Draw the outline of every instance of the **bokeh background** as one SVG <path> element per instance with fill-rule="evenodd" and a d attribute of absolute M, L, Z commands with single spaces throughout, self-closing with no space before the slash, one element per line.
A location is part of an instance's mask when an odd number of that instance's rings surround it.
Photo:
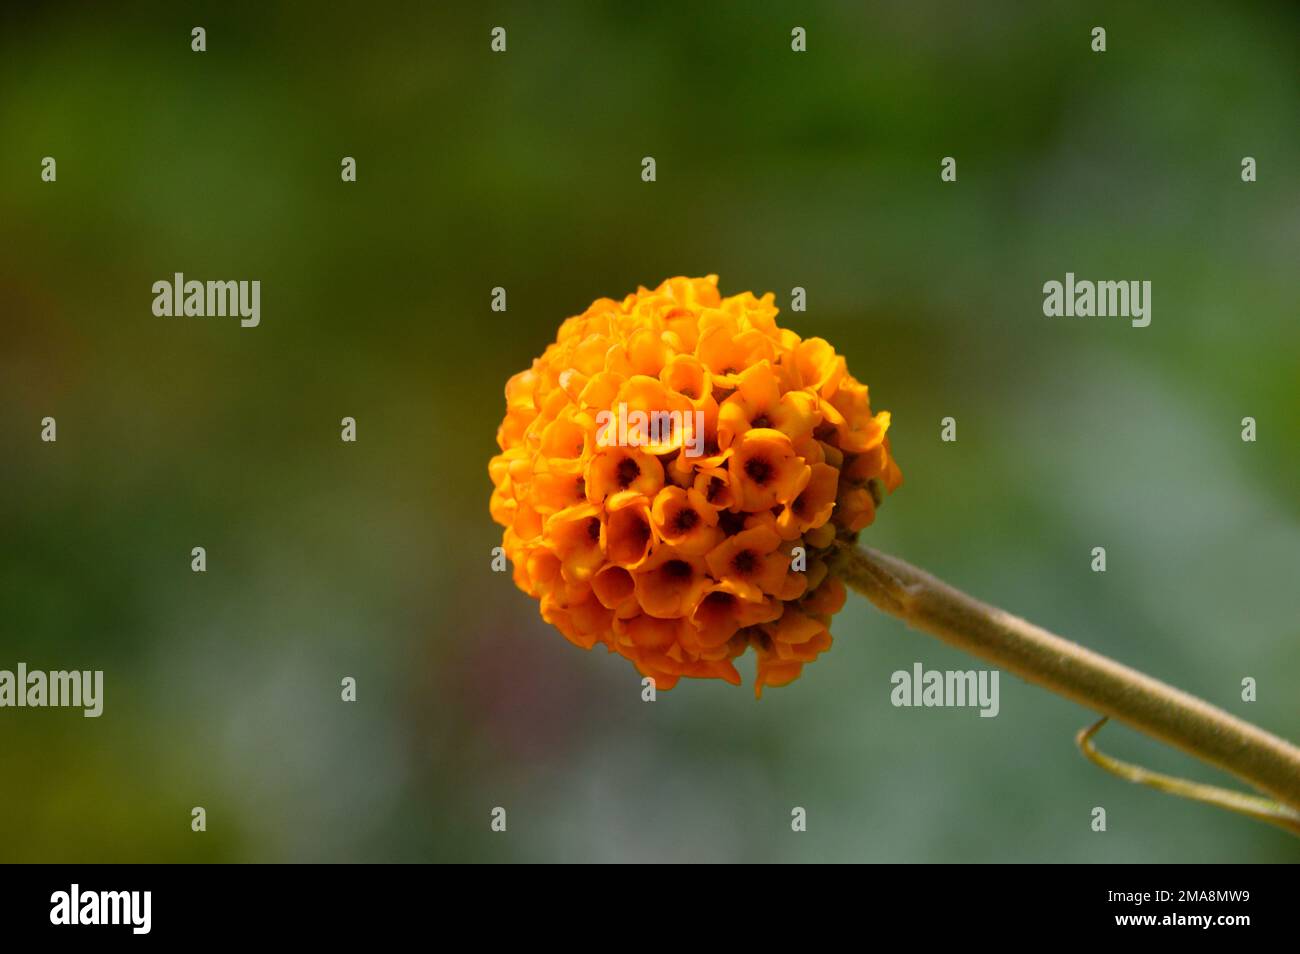
<path fill-rule="evenodd" d="M 94 721 L 73 710 L 0 710 L 0 860 L 11 861 L 772 861 L 1297 861 L 1297 841 L 1259 824 L 1122 783 L 1085 763 L 1071 743 L 1089 712 L 1005 675 L 999 716 L 890 706 L 893 670 L 982 666 L 852 599 L 835 626 L 836 646 L 793 685 L 755 701 L 750 686 L 686 681 L 650 706 L 625 660 L 571 647 L 488 561 L 500 531 L 488 518 L 488 472 L 505 379 L 541 352 L 563 317 L 671 275 L 720 273 L 723 293 L 774 290 L 790 328 L 832 340 L 893 420 L 893 445 L 907 479 L 865 537 L 968 590 L 1293 738 L 1300 737 L 1300 433 L 1297 136 L 1300 10 L 1293 4 L 733 4 L 414 4 L 43 4 L 5 12 L 0 44 L 0 667 L 105 669 L 106 713 Z M 1043 318 L 1041 284 L 1069 270 L 1083 278 L 1152 280 L 1153 324 Z M 263 323 L 153 317 L 151 283 L 177 271 L 199 279 L 261 279 Z M 1224 778 L 1119 726 L 1099 737 L 1111 753 L 1209 782 Z M 788 313 L 793 286 L 808 288 L 808 312 Z M 508 53 L 490 53 L 489 30 L 507 27 Z M 493 806 L 508 808 L 508 833 L 488 831 Z M 58 444 L 38 440 L 43 416 L 58 419 Z M 358 443 L 339 441 L 342 416 L 358 419 Z M 1108 28 L 1108 52 L 1090 52 L 1092 26 Z M 357 157 L 358 182 L 340 182 L 341 157 Z M 939 420 L 957 418 L 958 442 L 940 443 Z M 958 182 L 938 181 L 945 155 L 958 158 Z M 194 545 L 208 548 L 207 574 L 189 570 Z M 791 807 L 807 808 L 808 832 L 790 832 Z M 808 29 L 808 53 L 789 50 L 794 25 Z M 58 183 L 39 180 L 44 155 L 58 159 Z M 358 702 L 339 701 L 344 675 L 358 679 Z M 508 313 L 488 309 L 495 285 L 508 289 Z M 1109 810 L 1106 834 L 1088 827 L 1094 805 Z M 1108 548 L 1108 573 L 1088 569 L 1096 545 Z M 640 181 L 642 156 L 657 158 L 658 182 Z M 1258 679 L 1258 702 L 1240 701 L 1242 677 Z M 207 808 L 208 832 L 190 832 L 194 805 Z M 1240 181 L 1245 155 L 1258 159 L 1259 182 Z M 1245 415 L 1258 419 L 1258 443 L 1239 439 Z M 189 50 L 194 25 L 207 28 L 207 53 Z"/>

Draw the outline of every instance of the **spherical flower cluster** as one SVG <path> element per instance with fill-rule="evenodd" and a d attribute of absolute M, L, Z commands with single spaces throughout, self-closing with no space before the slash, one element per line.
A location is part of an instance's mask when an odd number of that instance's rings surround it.
<path fill-rule="evenodd" d="M 741 682 L 733 661 L 751 645 L 757 653 L 756 691 L 789 683 L 831 643 L 829 620 L 844 604 L 845 590 L 826 563 L 836 538 L 851 539 L 872 521 L 883 494 L 902 482 L 886 437 L 889 413 L 872 414 L 867 387 L 848 375 L 844 359 L 825 341 L 778 327 L 772 294 L 719 297 L 716 275 L 698 279 L 674 278 L 620 300 L 602 299 L 561 325 L 556 342 L 505 387 L 507 411 L 497 436 L 501 452 L 490 461 L 492 518 L 505 527 L 503 545 L 519 588 L 540 601 L 541 615 L 580 647 L 602 644 L 628 658 L 661 689 L 671 688 L 682 675 Z"/>

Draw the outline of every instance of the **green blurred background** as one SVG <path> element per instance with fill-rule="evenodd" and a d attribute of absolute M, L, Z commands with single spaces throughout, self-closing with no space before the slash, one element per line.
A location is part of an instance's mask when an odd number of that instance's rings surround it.
<path fill-rule="evenodd" d="M 723 293 L 775 291 L 788 327 L 832 340 L 893 420 L 893 444 L 906 478 L 865 538 L 981 596 L 1295 739 L 1300 736 L 1300 504 L 1297 137 L 1300 13 L 1295 4 L 702 4 L 410 4 L 400 5 L 228 4 L 56 5 L 5 13 L 0 48 L 0 667 L 105 669 L 105 712 L 0 709 L 0 861 L 468 860 L 1297 861 L 1297 841 L 1269 827 L 1122 783 L 1086 764 L 1071 741 L 1090 713 L 1006 675 L 996 720 L 970 709 L 893 709 L 888 678 L 896 668 L 983 668 L 852 598 L 835 625 L 836 646 L 793 685 L 753 700 L 751 656 L 744 688 L 688 680 L 649 706 L 628 662 L 570 646 L 488 560 L 500 530 L 488 519 L 488 472 L 506 379 L 542 351 L 565 316 L 674 274 L 720 273 Z M 1153 324 L 1043 318 L 1041 285 L 1069 271 L 1083 278 L 1152 280 Z M 262 323 L 153 317 L 151 284 L 177 271 L 198 279 L 261 279 Z M 1224 778 L 1119 726 L 1099 737 L 1111 753 L 1206 781 Z M 808 288 L 808 312 L 787 311 L 793 286 Z M 493 806 L 508 808 L 508 833 L 488 831 Z M 207 574 L 190 572 L 190 548 L 207 547 Z M 957 418 L 958 443 L 940 443 L 939 420 Z M 339 441 L 342 416 L 358 419 L 358 443 Z M 358 678 L 357 703 L 339 701 L 342 676 Z M 44 416 L 58 419 L 58 444 L 38 440 Z M 808 53 L 790 52 L 791 27 L 807 28 Z M 508 28 L 508 53 L 488 50 L 495 25 Z M 1108 52 L 1090 52 L 1092 26 L 1107 27 Z M 938 181 L 945 155 L 958 158 L 958 182 Z M 506 315 L 488 309 L 495 285 L 509 290 Z M 357 158 L 358 182 L 340 182 L 341 157 Z M 807 808 L 808 832 L 790 832 L 791 807 Z M 1243 676 L 1259 680 L 1258 702 L 1239 700 Z M 1088 569 L 1096 545 L 1108 548 L 1108 573 Z M 640 181 L 642 156 L 657 158 L 658 182 Z M 58 159 L 58 183 L 39 180 L 45 155 Z M 1245 155 L 1258 159 L 1259 182 L 1240 181 Z M 208 810 L 208 832 L 190 832 L 194 805 Z M 1258 419 L 1258 443 L 1239 439 L 1245 415 Z M 189 50 L 194 25 L 207 28 L 207 53 Z M 1089 830 L 1095 805 L 1108 809 L 1108 832 Z"/>

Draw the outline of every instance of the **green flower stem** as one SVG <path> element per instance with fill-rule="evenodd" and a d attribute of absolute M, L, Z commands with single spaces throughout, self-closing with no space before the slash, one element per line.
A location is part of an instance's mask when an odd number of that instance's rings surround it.
<path fill-rule="evenodd" d="M 850 544 L 840 544 L 832 560 L 832 572 L 882 610 L 969 653 L 1231 773 L 1277 800 L 1282 822 L 1267 818 L 1293 831 L 1300 811 L 1300 748 L 1199 699 L 970 596 L 898 558 Z M 1150 784 L 1154 774 L 1139 769 L 1120 776 Z M 1197 797 L 1168 785 L 1169 777 L 1159 776 L 1161 790 Z M 1079 743 L 1090 759 L 1089 744 L 1090 734 Z M 1223 798 L 1200 798 L 1225 807 Z M 1107 768 L 1104 757 L 1091 759 Z"/>

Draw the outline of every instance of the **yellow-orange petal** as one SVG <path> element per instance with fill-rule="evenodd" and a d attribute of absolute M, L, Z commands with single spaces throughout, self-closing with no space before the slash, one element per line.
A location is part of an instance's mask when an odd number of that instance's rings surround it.
<path fill-rule="evenodd" d="M 614 495 L 608 500 L 606 508 L 605 553 L 610 561 L 627 569 L 634 569 L 641 566 L 649 557 L 653 539 L 653 530 L 649 499 L 634 491 L 625 491 Z"/>
<path fill-rule="evenodd" d="M 840 473 L 836 468 L 827 464 L 814 464 L 811 468 L 811 474 L 808 484 L 795 499 L 786 504 L 781 514 L 777 519 L 778 529 L 786 539 L 794 539 L 809 530 L 824 525 L 831 517 L 837 499 Z"/>
<path fill-rule="evenodd" d="M 615 624 L 617 629 L 630 645 L 643 652 L 663 652 L 675 643 L 680 621 L 673 618 L 661 618 L 643 613 Z"/>
<path fill-rule="evenodd" d="M 851 532 L 859 531 L 872 523 L 875 515 L 874 501 L 868 490 L 861 488 L 850 488 L 842 492 L 837 504 L 836 521 Z"/>
<path fill-rule="evenodd" d="M 765 652 L 759 651 L 755 679 L 755 696 L 760 699 L 765 686 L 779 687 L 787 685 L 799 677 L 803 667 L 803 663 L 782 661 L 774 652 Z"/>
<path fill-rule="evenodd" d="M 682 552 L 666 544 L 661 544 L 654 549 L 649 559 L 633 572 L 637 600 L 646 615 L 662 618 L 683 618 L 698 601 L 702 593 L 711 583 L 704 561 L 700 557 Z"/>
<path fill-rule="evenodd" d="M 810 388 L 824 397 L 832 396 L 845 376 L 846 368 L 844 359 L 836 354 L 833 347 L 823 339 L 814 337 L 803 341 L 794 349 L 793 363 L 800 373 L 805 386 Z"/>
<path fill-rule="evenodd" d="M 841 610 L 846 600 L 846 590 L 844 585 L 838 577 L 828 576 L 821 585 L 804 599 L 803 606 L 807 612 L 821 616 L 832 616 Z"/>
<path fill-rule="evenodd" d="M 585 478 L 585 487 L 588 500 L 594 504 L 603 504 L 610 495 L 624 491 L 633 491 L 652 498 L 663 485 L 663 466 L 655 456 L 638 447 L 603 446 L 596 448 L 587 467 Z"/>
<path fill-rule="evenodd" d="M 727 538 L 704 557 L 712 578 L 717 581 L 730 583 L 739 597 L 754 602 L 761 602 L 764 593 L 763 584 L 770 585 L 773 577 L 772 564 L 768 558 L 776 555 L 779 561 L 785 559 L 780 554 L 774 554 L 781 542 L 780 535 L 768 526 L 756 526 Z"/>
<path fill-rule="evenodd" d="M 730 482 L 738 506 L 745 511 L 754 512 L 769 509 L 778 504 L 784 504 L 794 499 L 806 486 L 811 476 L 811 470 L 795 452 L 789 437 L 777 430 L 760 428 L 747 431 L 732 445 L 733 454 L 728 463 Z"/>
<path fill-rule="evenodd" d="M 661 383 L 671 391 L 679 394 L 688 399 L 696 407 L 711 396 L 712 390 L 711 376 L 707 368 L 693 354 L 681 353 L 669 359 L 665 364 L 659 375 Z"/>
<path fill-rule="evenodd" d="M 543 618 L 559 629 L 570 641 L 588 650 L 611 631 L 613 617 L 611 612 L 600 604 L 588 590 L 580 600 L 568 600 L 548 594 L 541 599 L 541 611 Z"/>
<path fill-rule="evenodd" d="M 795 645 L 807 642 L 815 637 L 826 627 L 814 617 L 788 605 L 780 619 L 773 623 L 765 624 L 763 628 L 775 641 Z"/>
<path fill-rule="evenodd" d="M 709 503 L 701 492 L 693 488 L 689 490 L 679 487 L 664 487 L 655 498 L 652 508 L 652 519 L 659 538 L 685 553 L 700 555 L 712 549 L 722 539 L 722 533 L 718 528 L 718 508 Z"/>
<path fill-rule="evenodd" d="M 601 568 L 591 579 L 592 592 L 603 606 L 617 612 L 625 608 L 635 605 L 634 588 L 634 581 L 629 571 L 620 566 L 610 563 Z"/>
<path fill-rule="evenodd" d="M 561 562 L 562 572 L 567 581 L 588 581 L 605 560 L 603 541 L 604 527 L 600 518 L 600 509 L 586 502 L 563 509 L 547 519 L 542 540 Z"/>

